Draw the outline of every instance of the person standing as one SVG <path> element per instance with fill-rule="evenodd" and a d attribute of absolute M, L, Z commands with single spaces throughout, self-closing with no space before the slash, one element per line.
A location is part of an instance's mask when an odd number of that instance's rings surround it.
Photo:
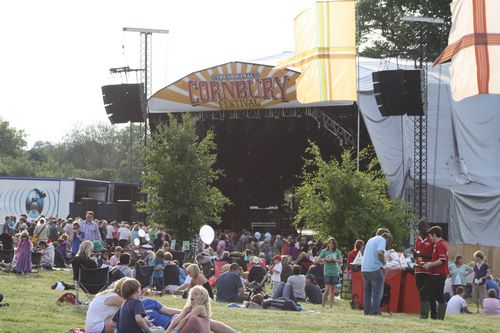
<path fill-rule="evenodd" d="M 467 276 L 474 273 L 472 268 L 467 265 L 463 263 L 463 256 L 456 256 L 454 261 L 454 265 L 449 265 L 449 268 L 451 276 L 452 291 L 455 296 L 456 290 L 460 286 L 466 287 L 467 283 Z"/>
<path fill-rule="evenodd" d="M 431 271 L 422 267 L 422 265 L 426 263 L 431 261 L 434 245 L 428 232 L 428 227 L 425 222 L 421 221 L 418 225 L 419 236 L 418 237 L 415 244 L 415 249 L 412 249 L 413 254 L 416 259 L 415 275 L 417 288 L 420 291 L 429 277 L 430 277 Z M 436 302 L 430 302 L 430 308 L 431 318 L 436 319 L 437 313 L 436 306 Z M 421 312 L 421 317 L 425 319 L 426 314 Z"/>
<path fill-rule="evenodd" d="M 481 250 L 474 253 L 474 259 L 476 263 L 473 268 L 474 272 L 474 278 L 472 286 L 472 297 L 474 302 L 476 306 L 476 313 L 480 313 L 480 308 L 486 295 L 486 280 L 490 275 L 490 270 L 488 265 L 484 259 L 484 255 Z"/>
<path fill-rule="evenodd" d="M 381 315 L 380 308 L 380 304 L 382 299 L 384 287 L 384 276 L 383 267 L 385 263 L 385 250 L 391 247 L 392 237 L 390 233 L 384 232 L 379 236 L 379 234 L 369 239 L 365 246 L 363 262 L 361 266 L 361 270 L 363 278 L 364 296 L 364 315 Z"/>
<path fill-rule="evenodd" d="M 431 275 L 425 282 L 420 291 L 421 307 L 421 319 L 428 319 L 430 308 L 430 302 L 438 302 L 437 313 L 437 319 L 444 320 L 446 312 L 446 304 L 444 300 L 444 287 L 446 279 L 449 273 L 448 264 L 448 246 L 446 242 L 442 237 L 442 230 L 439 226 L 435 226 L 429 229 L 429 234 L 434 244 L 434 246 L 431 261 L 424 264 L 421 266 L 425 269 L 431 270 Z"/>
<path fill-rule="evenodd" d="M 94 219 L 94 212 L 92 211 L 87 211 L 86 216 L 86 220 L 82 222 L 81 222 L 80 226 L 81 230 L 85 235 L 85 239 L 93 242 L 94 241 L 102 241 L 101 234 L 98 226 Z"/>
<path fill-rule="evenodd" d="M 334 302 L 335 292 L 335 287 L 339 282 L 339 263 L 342 263 L 342 256 L 340 250 L 338 250 L 337 245 L 336 238 L 330 237 L 327 243 L 327 247 L 321 251 L 319 256 L 323 264 L 324 268 L 324 277 L 325 289 L 322 300 L 322 306 L 324 307 L 329 296 L 330 303 L 330 307 L 332 307 Z"/>

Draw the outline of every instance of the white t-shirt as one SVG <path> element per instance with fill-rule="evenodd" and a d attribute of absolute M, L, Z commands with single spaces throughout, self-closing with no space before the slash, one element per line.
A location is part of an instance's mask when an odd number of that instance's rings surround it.
<path fill-rule="evenodd" d="M 445 283 L 443 293 L 448 293 L 449 295 L 453 295 L 453 291 L 452 287 L 451 278 L 447 278 L 445 281 Z"/>
<path fill-rule="evenodd" d="M 463 313 L 462 310 L 467 306 L 466 302 L 462 297 L 458 295 L 455 295 L 451 297 L 451 298 L 448 302 L 447 306 L 446 313 L 451 314 L 459 314 Z"/>
<path fill-rule="evenodd" d="M 118 231 L 119 235 L 118 239 L 121 240 L 130 240 L 131 234 L 130 230 L 125 227 L 120 227 Z"/>
<path fill-rule="evenodd" d="M 111 225 L 107 225 L 106 232 L 106 239 L 113 239 L 113 235 L 114 227 Z"/>
<path fill-rule="evenodd" d="M 105 304 L 105 302 L 108 298 L 119 295 L 112 293 L 108 293 L 106 294 L 98 295 L 92 300 L 87 311 L 85 332 L 92 333 L 102 333 L 104 327 L 104 323 L 107 318 L 112 316 L 119 310 L 120 306 L 110 306 Z"/>
<path fill-rule="evenodd" d="M 274 282 L 281 282 L 281 276 L 282 266 L 281 262 L 274 266 L 274 270 L 271 276 L 271 281 Z"/>
<path fill-rule="evenodd" d="M 305 288 L 305 283 L 306 279 L 304 275 L 293 275 L 289 277 L 288 278 L 287 283 L 289 283 L 292 287 L 295 299 L 296 298 L 300 298 L 305 300 L 306 299 Z"/>

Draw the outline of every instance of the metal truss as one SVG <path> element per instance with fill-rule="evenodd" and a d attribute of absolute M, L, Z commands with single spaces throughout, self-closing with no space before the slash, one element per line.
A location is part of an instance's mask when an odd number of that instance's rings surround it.
<path fill-rule="evenodd" d="M 189 112 L 197 121 L 202 120 L 217 120 L 222 121 L 228 119 L 228 120 L 243 119 L 267 119 L 292 118 L 301 118 L 305 116 L 311 117 L 317 121 L 319 126 L 323 127 L 325 129 L 339 140 L 341 146 L 347 145 L 347 146 L 355 144 L 355 138 L 351 131 L 345 128 L 340 124 L 319 108 L 300 108 L 296 109 L 276 109 L 254 110 L 239 110 L 217 111 L 209 111 Z"/>

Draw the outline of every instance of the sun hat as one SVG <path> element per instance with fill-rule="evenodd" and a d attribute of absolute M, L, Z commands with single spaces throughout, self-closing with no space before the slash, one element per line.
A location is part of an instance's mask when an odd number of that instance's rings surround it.
<path fill-rule="evenodd" d="M 106 251 L 102 244 L 102 242 L 98 241 L 93 241 L 94 251 L 98 253 L 100 253 Z"/>
<path fill-rule="evenodd" d="M 261 262 L 259 257 L 255 256 L 254 256 L 252 260 L 252 263 L 255 264 L 260 264 L 260 262 Z"/>

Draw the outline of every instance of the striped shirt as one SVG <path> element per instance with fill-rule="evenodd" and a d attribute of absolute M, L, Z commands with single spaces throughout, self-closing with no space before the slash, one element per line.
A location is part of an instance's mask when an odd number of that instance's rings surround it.
<path fill-rule="evenodd" d="M 81 230 L 85 235 L 85 240 L 93 241 L 98 240 L 98 241 L 102 241 L 100 232 L 97 223 L 94 221 L 84 221 L 80 223 Z"/>

